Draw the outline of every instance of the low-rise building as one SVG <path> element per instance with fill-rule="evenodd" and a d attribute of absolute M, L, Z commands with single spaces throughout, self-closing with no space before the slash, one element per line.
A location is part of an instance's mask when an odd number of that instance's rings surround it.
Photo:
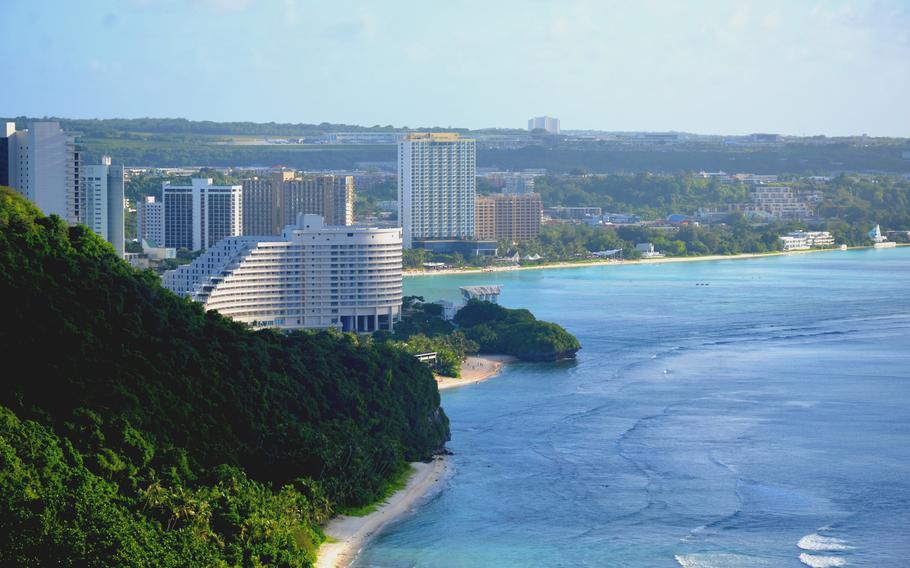
<path fill-rule="evenodd" d="M 644 243 L 636 243 L 635 250 L 641 254 L 642 258 L 658 258 L 664 256 L 661 252 L 655 250 L 653 243 L 648 242 Z"/>
<path fill-rule="evenodd" d="M 574 207 L 556 206 L 545 209 L 546 214 L 553 219 L 583 220 L 589 217 L 598 217 L 602 216 L 602 208 L 598 207 Z"/>
<path fill-rule="evenodd" d="M 462 297 L 465 302 L 472 300 L 484 301 L 498 304 L 500 293 L 501 295 L 501 285 L 482 285 L 480 286 L 470 286 L 460 287 L 460 291 L 462 292 Z"/>
<path fill-rule="evenodd" d="M 834 246 L 835 242 L 833 236 L 827 231 L 794 231 L 780 237 L 782 251 L 803 250 L 807 250 L 813 248 L 822 248 Z"/>

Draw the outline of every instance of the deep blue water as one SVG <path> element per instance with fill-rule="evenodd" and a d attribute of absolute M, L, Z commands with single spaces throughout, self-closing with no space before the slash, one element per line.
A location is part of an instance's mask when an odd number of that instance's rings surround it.
<path fill-rule="evenodd" d="M 584 346 L 575 363 L 511 365 L 494 380 L 443 393 L 443 405 L 451 419 L 454 472 L 441 491 L 412 515 L 389 528 L 367 547 L 355 565 L 359 567 L 593 566 L 628 567 L 851 566 L 910 567 L 910 248 L 825 253 L 749 260 L 549 270 L 406 279 L 406 293 L 455 300 L 460 285 L 501 283 L 503 305 L 530 308 L 538 317 L 558 322 L 578 336 Z"/>

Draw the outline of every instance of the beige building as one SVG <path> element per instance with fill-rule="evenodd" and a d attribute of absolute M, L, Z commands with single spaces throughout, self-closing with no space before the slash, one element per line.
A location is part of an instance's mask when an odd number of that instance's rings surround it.
<path fill-rule="evenodd" d="M 509 195 L 501 194 L 486 196 L 478 196 L 476 200 L 476 232 L 478 240 L 508 240 L 514 242 L 532 240 L 540 234 L 542 206 L 539 194 L 531 193 L 522 195 Z"/>
<path fill-rule="evenodd" d="M 751 203 L 740 205 L 736 208 L 746 213 L 763 213 L 779 219 L 804 219 L 812 216 L 814 209 L 814 204 L 819 198 L 816 192 L 804 192 L 788 186 L 755 186 L 750 192 Z"/>
<path fill-rule="evenodd" d="M 354 221 L 354 176 L 316 175 L 297 176 L 294 171 L 275 171 L 271 175 L 243 180 L 243 231 L 245 235 L 278 235 L 285 226 L 296 222 L 298 214 L 315 214 L 324 218 L 327 225 L 352 225 Z"/>

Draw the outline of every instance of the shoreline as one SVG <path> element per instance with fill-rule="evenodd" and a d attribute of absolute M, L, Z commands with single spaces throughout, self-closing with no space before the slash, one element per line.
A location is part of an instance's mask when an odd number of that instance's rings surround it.
<path fill-rule="evenodd" d="M 559 269 L 564 268 L 584 268 L 602 266 L 622 266 L 706 261 L 737 260 L 807 254 L 843 252 L 839 247 L 831 249 L 821 249 L 767 252 L 763 253 L 744 253 L 732 255 L 712 255 L 652 258 L 632 260 L 618 260 L 602 259 L 573 262 L 566 261 L 547 264 L 526 266 L 495 266 L 487 268 L 450 268 L 439 270 L 420 270 L 408 269 L 403 271 L 403 276 L 437 276 L 475 274 L 484 274 L 525 270 Z M 848 250 L 872 249 L 870 246 L 848 247 Z"/>
<path fill-rule="evenodd" d="M 334 518 L 324 527 L 324 533 L 335 542 L 323 541 L 318 550 L 316 568 L 346 568 L 355 560 L 366 543 L 390 524 L 398 520 L 410 512 L 429 495 L 439 489 L 449 470 L 448 464 L 443 456 L 435 456 L 430 463 L 414 462 L 410 466 L 416 469 L 404 488 L 390 496 L 386 501 L 373 512 L 362 517 L 341 515 Z"/>
<path fill-rule="evenodd" d="M 485 381 L 499 374 L 506 363 L 517 362 L 518 358 L 508 355 L 491 354 L 479 356 L 468 356 L 462 365 L 461 378 L 443 377 L 435 374 L 438 388 L 441 391 L 470 385 Z"/>
<path fill-rule="evenodd" d="M 392 495 L 372 513 L 361 517 L 341 515 L 333 518 L 323 529 L 325 535 L 333 540 L 323 542 L 318 549 L 316 568 L 347 568 L 357 557 L 365 545 L 391 523 L 397 521 L 413 510 L 431 494 L 440 489 L 442 482 L 452 470 L 444 456 L 435 456 L 430 463 L 414 462 L 410 466 L 416 469 L 404 488 Z M 499 374 L 506 363 L 518 361 L 514 356 L 493 354 L 466 357 L 462 370 L 462 379 L 434 375 L 439 391 L 461 387 L 485 381 Z"/>

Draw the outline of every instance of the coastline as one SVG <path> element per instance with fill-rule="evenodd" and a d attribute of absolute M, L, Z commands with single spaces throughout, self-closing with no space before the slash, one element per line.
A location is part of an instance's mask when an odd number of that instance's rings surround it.
<path fill-rule="evenodd" d="M 744 253 L 733 255 L 712 255 L 652 258 L 633 260 L 613 260 L 607 259 L 587 260 L 575 262 L 559 262 L 529 266 L 495 266 L 484 269 L 480 268 L 451 268 L 439 270 L 420 270 L 408 269 L 403 271 L 403 276 L 437 276 L 468 274 L 483 274 L 524 270 L 535 270 L 565 268 L 583 268 L 599 266 L 617 266 L 687 262 L 730 260 L 738 260 L 782 256 L 834 252 L 843 252 L 838 248 L 831 249 L 819 249 L 769 252 L 763 253 Z M 851 247 L 847 250 L 857 250 L 873 247 Z"/>
<path fill-rule="evenodd" d="M 372 513 L 361 517 L 341 515 L 332 519 L 323 529 L 330 541 L 322 543 L 318 551 L 316 568 L 347 568 L 355 559 L 367 542 L 374 537 L 389 524 L 398 520 L 416 507 L 429 495 L 440 488 L 442 482 L 450 471 L 448 463 L 443 456 L 436 456 L 431 463 L 414 462 L 410 464 L 415 470 L 404 488 L 392 495 Z M 512 355 L 467 356 L 462 369 L 462 378 L 435 376 L 439 391 L 475 384 L 489 379 L 499 374 L 504 364 L 519 360 Z"/>
<path fill-rule="evenodd" d="M 461 378 L 444 377 L 435 375 L 439 391 L 475 384 L 489 379 L 499 374 L 504 364 L 519 361 L 515 357 L 508 355 L 493 355 L 468 356 L 462 365 Z"/>
<path fill-rule="evenodd" d="M 333 518 L 324 528 L 324 533 L 334 541 L 323 542 L 318 551 L 317 568 L 345 568 L 353 562 L 366 543 L 389 524 L 399 519 L 412 510 L 432 492 L 440 487 L 449 469 L 445 457 L 437 456 L 429 463 L 415 462 L 410 464 L 415 470 L 405 487 L 388 498 L 376 511 L 361 517 L 344 515 Z"/>

